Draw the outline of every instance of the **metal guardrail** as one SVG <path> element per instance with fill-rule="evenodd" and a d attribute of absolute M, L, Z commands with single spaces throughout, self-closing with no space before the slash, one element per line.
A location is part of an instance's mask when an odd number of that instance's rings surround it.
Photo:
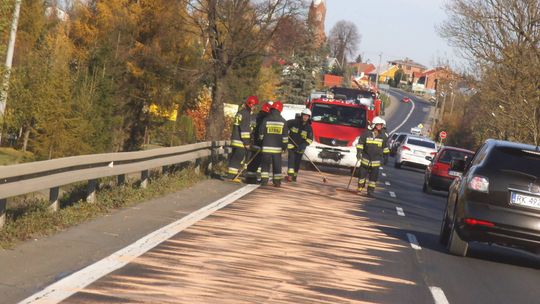
<path fill-rule="evenodd" d="M 50 210 L 55 211 L 59 210 L 59 187 L 77 182 L 88 181 L 87 192 L 87 202 L 91 203 L 95 201 L 95 195 L 98 179 L 117 175 L 119 184 L 125 183 L 126 174 L 141 172 L 140 186 L 144 189 L 147 185 L 150 169 L 161 168 L 177 164 L 196 161 L 200 159 L 209 158 L 214 165 L 220 155 L 226 154 L 227 141 L 214 141 L 167 148 L 161 148 L 143 151 L 114 153 L 98 154 L 69 157 L 0 167 L 0 228 L 5 224 L 6 216 L 6 204 L 7 198 L 49 189 Z"/>

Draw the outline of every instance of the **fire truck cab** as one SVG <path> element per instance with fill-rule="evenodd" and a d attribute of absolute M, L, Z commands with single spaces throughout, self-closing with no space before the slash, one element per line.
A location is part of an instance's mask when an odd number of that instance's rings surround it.
<path fill-rule="evenodd" d="M 356 155 L 356 146 L 360 136 L 365 132 L 369 123 L 378 113 L 375 108 L 375 94 L 367 90 L 363 90 L 344 88 L 332 88 L 331 93 L 323 94 L 313 94 L 307 106 L 312 110 L 312 125 L 314 136 L 314 141 L 305 151 L 304 161 L 308 161 L 308 158 L 315 163 L 334 167 L 353 168 L 357 162 Z"/>

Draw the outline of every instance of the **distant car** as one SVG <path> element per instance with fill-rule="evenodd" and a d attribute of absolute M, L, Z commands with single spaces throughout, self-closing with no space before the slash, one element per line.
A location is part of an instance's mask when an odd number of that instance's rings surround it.
<path fill-rule="evenodd" d="M 401 101 L 405 103 L 410 103 L 411 101 L 412 100 L 408 97 L 403 97 Z"/>
<path fill-rule="evenodd" d="M 392 139 L 391 145 L 388 145 L 388 146 L 390 150 L 390 154 L 391 156 L 395 156 L 396 151 L 406 138 L 408 134 L 406 133 L 398 133 L 398 135 L 393 141 Z"/>
<path fill-rule="evenodd" d="M 463 256 L 467 254 L 469 242 L 482 242 L 519 248 L 538 253 L 540 249 L 540 149 L 536 146 L 496 140 L 487 140 L 476 153 L 472 161 L 454 160 L 451 165 L 451 171 L 462 172 L 462 176 L 456 178 L 450 187 L 447 203 L 441 226 L 439 241 L 447 246 L 450 252 L 455 255 Z"/>
<path fill-rule="evenodd" d="M 417 136 L 407 135 L 406 138 L 396 151 L 395 162 L 395 167 L 400 168 L 404 165 L 415 165 L 419 166 L 426 167 L 430 164 L 430 160 L 426 159 L 426 156 L 434 157 L 437 153 L 435 142 L 429 139 Z"/>
<path fill-rule="evenodd" d="M 466 160 L 473 157 L 474 153 L 473 151 L 447 146 L 446 146 L 439 150 L 435 157 L 426 156 L 427 160 L 432 160 L 426 169 L 424 178 L 423 191 L 426 193 L 430 193 L 434 190 L 443 191 L 448 191 L 450 185 L 455 178 L 461 174 L 461 173 L 450 170 L 450 166 L 453 159 L 461 159 Z"/>
<path fill-rule="evenodd" d="M 414 127 L 410 129 L 410 133 L 413 135 L 417 136 L 421 136 L 421 129 L 417 127 Z"/>

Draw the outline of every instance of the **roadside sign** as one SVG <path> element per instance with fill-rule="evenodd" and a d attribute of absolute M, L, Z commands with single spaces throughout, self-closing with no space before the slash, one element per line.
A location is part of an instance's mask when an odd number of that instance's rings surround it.
<path fill-rule="evenodd" d="M 417 127 L 420 129 L 423 129 L 424 128 L 423 124 L 420 123 Z"/>
<path fill-rule="evenodd" d="M 441 139 L 445 139 L 447 137 L 447 133 L 445 131 L 441 131 L 439 134 L 439 136 Z"/>

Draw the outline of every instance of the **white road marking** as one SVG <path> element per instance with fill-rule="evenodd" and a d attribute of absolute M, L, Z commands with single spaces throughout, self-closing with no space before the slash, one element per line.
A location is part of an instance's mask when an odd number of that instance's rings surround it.
<path fill-rule="evenodd" d="M 381 173 L 382 176 L 385 177 L 388 175 L 385 173 Z"/>
<path fill-rule="evenodd" d="M 421 248 L 416 237 L 413 234 L 407 233 L 407 236 L 412 248 L 416 250 L 421 250 Z"/>
<path fill-rule="evenodd" d="M 47 304 L 55 304 L 60 302 L 71 296 L 102 277 L 126 265 L 138 257 L 170 238 L 218 210 L 232 203 L 258 188 L 258 185 L 248 185 L 196 211 L 174 222 L 151 233 L 135 242 L 103 259 L 82 269 L 56 282 L 37 293 L 18 303 L 21 304 L 40 303 Z"/>
<path fill-rule="evenodd" d="M 435 301 L 435 304 L 449 304 L 449 303 L 445 295 L 443 290 L 441 288 L 433 286 L 430 286 L 429 288 L 433 297 Z"/>
<path fill-rule="evenodd" d="M 391 191 L 389 191 L 390 196 L 394 198 L 396 198 L 396 196 L 395 192 Z"/>
<path fill-rule="evenodd" d="M 423 112 L 427 112 L 426 113 L 430 111 L 430 108 L 428 107 L 424 107 L 423 110 Z"/>
<path fill-rule="evenodd" d="M 411 104 L 412 106 L 410 111 L 403 122 L 394 129 L 388 133 L 390 134 L 394 133 L 406 123 L 412 114 L 415 108 L 415 104 L 413 100 L 411 98 Z"/>
<path fill-rule="evenodd" d="M 386 186 L 391 186 L 391 183 L 387 181 L 385 183 Z"/>
<path fill-rule="evenodd" d="M 402 208 L 400 207 L 396 207 L 397 214 L 400 216 L 405 216 L 405 214 Z"/>

